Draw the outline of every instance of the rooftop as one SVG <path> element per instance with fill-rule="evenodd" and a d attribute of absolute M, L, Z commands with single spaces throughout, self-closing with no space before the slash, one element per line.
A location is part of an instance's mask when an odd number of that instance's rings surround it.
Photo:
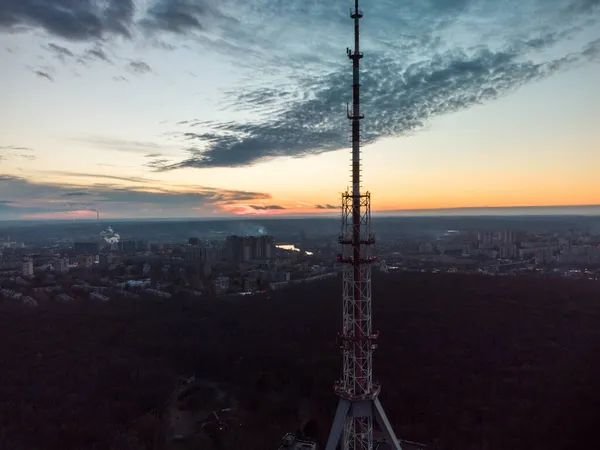
<path fill-rule="evenodd" d="M 316 444 L 313 442 L 305 440 L 297 439 L 293 433 L 287 433 L 283 438 L 280 445 L 279 450 L 316 450 Z"/>

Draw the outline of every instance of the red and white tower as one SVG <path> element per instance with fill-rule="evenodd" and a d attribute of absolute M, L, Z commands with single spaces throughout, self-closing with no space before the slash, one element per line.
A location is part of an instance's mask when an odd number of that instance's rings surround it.
<path fill-rule="evenodd" d="M 359 64 L 363 56 L 359 47 L 359 21 L 363 15 L 356 0 L 350 15 L 354 22 L 354 50 L 347 49 L 347 54 L 353 65 L 353 105 L 347 108 L 347 115 L 352 124 L 352 189 L 342 194 L 342 227 L 339 239 L 342 251 L 337 260 L 343 264 L 343 316 L 342 331 L 337 337 L 342 354 L 343 366 L 341 379 L 335 383 L 334 389 L 340 399 L 325 450 L 348 450 L 373 450 L 373 418 L 377 421 L 391 449 L 402 450 L 378 398 L 381 386 L 373 381 L 372 358 L 378 335 L 372 328 L 371 301 L 371 265 L 375 258 L 371 254 L 371 247 L 375 242 L 370 223 L 370 193 L 361 194 L 360 175 L 360 122 L 364 117 L 360 108 Z"/>

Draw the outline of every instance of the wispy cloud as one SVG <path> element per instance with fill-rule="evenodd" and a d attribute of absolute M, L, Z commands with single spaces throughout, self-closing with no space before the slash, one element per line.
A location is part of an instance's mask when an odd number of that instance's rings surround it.
<path fill-rule="evenodd" d="M 155 180 L 143 177 L 137 177 L 133 176 L 129 177 L 125 177 L 114 175 L 109 174 L 89 173 L 82 172 L 60 171 L 47 171 L 43 174 L 58 176 L 62 177 L 79 178 L 89 178 L 107 180 L 121 181 L 131 183 L 143 183 L 145 184 L 154 182 Z"/>
<path fill-rule="evenodd" d="M 140 74 L 144 74 L 152 71 L 151 67 L 146 63 L 143 61 L 137 60 L 133 60 L 135 61 L 130 61 L 128 65 L 128 68 L 135 73 Z"/>
<path fill-rule="evenodd" d="M 47 72 L 46 71 L 38 70 L 34 70 L 33 73 L 37 76 L 41 78 L 44 78 L 52 82 L 54 81 L 53 77 Z"/>
<path fill-rule="evenodd" d="M 176 147 L 172 145 L 165 145 L 154 142 L 146 141 L 138 141 L 98 136 L 83 136 L 72 139 L 72 141 L 90 146 L 96 148 L 112 151 L 135 153 L 145 155 L 158 153 L 163 154 L 172 152 Z"/>
<path fill-rule="evenodd" d="M 261 211 L 274 210 L 282 210 L 286 209 L 286 208 L 280 205 L 247 205 L 251 208 L 255 210 Z"/>
<path fill-rule="evenodd" d="M 63 61 L 68 58 L 73 58 L 76 56 L 67 48 L 53 43 L 49 43 L 46 48 L 50 51 L 58 58 Z"/>
<path fill-rule="evenodd" d="M 53 59 L 60 61 L 65 66 L 72 64 L 76 64 L 88 68 L 95 62 L 101 62 L 116 65 L 109 56 L 106 50 L 101 43 L 97 42 L 93 47 L 82 50 L 72 50 L 66 46 L 50 43 L 46 45 L 42 45 L 42 48 L 49 52 Z M 56 71 L 55 66 L 49 65 L 42 67 L 38 67 L 37 69 L 50 75 L 54 78 L 51 74 Z M 71 45 L 71 47 L 80 47 L 80 45 Z M 70 68 L 76 70 L 75 65 Z M 45 58 L 41 55 L 41 59 Z M 129 64 L 125 67 L 129 68 Z"/>
<path fill-rule="evenodd" d="M 111 60 L 104 49 L 101 46 L 97 45 L 96 47 L 88 49 L 84 52 L 84 57 L 92 58 L 100 60 L 106 62 L 110 63 L 112 61 Z"/>
<path fill-rule="evenodd" d="M 164 154 L 156 152 L 152 153 L 149 153 L 144 156 L 149 160 L 143 166 L 150 169 L 154 172 L 158 172 L 162 171 L 164 167 L 170 164 L 172 160 L 166 158 Z"/>
<path fill-rule="evenodd" d="M 320 205 L 322 204 L 318 204 L 313 206 L 317 209 L 324 210 L 332 210 L 341 209 L 339 208 L 341 207 L 329 204 Z"/>
<path fill-rule="evenodd" d="M 21 158 L 29 160 L 33 160 L 37 157 L 33 154 L 34 150 L 28 147 L 17 146 L 13 146 L 7 145 L 9 146 L 0 146 L 0 160 L 16 157 L 17 158 Z"/>
<path fill-rule="evenodd" d="M 9 146 L 4 145 L 6 146 L 0 146 L 0 151 L 4 150 L 13 151 L 24 151 L 29 152 L 33 151 L 33 149 L 28 147 L 16 146 L 7 145 Z"/>
<path fill-rule="evenodd" d="M 70 47 L 78 48 L 78 50 L 74 50 L 66 46 L 50 43 L 46 45 L 42 45 L 42 48 L 49 52 L 52 57 L 60 61 L 63 65 L 67 65 L 73 63 L 89 68 L 95 62 L 100 62 L 115 65 L 106 48 L 101 42 L 96 42 L 92 47 L 82 50 L 80 45 L 67 43 Z M 55 70 L 54 66 L 47 66 L 46 72 L 50 73 Z M 129 69 L 129 62 L 125 67 Z"/>
<path fill-rule="evenodd" d="M 29 214 L 71 211 L 75 209 L 89 210 L 94 209 L 119 215 L 130 216 L 140 215 L 142 209 L 164 214 L 187 214 L 191 211 L 202 211 L 206 214 L 214 210 L 226 210 L 240 202 L 244 203 L 268 200 L 271 196 L 266 193 L 221 189 L 202 186 L 194 186 L 179 190 L 156 187 L 116 187 L 100 183 L 88 185 L 88 189 L 83 190 L 81 185 L 73 183 L 48 183 L 34 182 L 21 177 L 0 175 L 0 191 L 3 195 L 1 217 L 16 217 Z M 84 199 L 83 203 L 77 199 Z M 73 203 L 70 199 L 77 200 Z"/>

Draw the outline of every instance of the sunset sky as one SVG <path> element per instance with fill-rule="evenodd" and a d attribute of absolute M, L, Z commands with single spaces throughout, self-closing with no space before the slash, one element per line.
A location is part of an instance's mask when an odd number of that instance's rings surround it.
<path fill-rule="evenodd" d="M 0 1 L 0 219 L 94 217 L 96 209 L 105 217 L 202 217 L 238 214 L 310 214 L 335 212 L 350 177 L 349 127 L 345 103 L 351 100 L 351 64 L 344 52 L 353 42 L 353 26 L 348 14 L 354 0 L 44 0 Z M 580 205 L 600 204 L 600 0 L 362 0 L 364 17 L 361 23 L 364 119 L 363 188 L 372 192 L 375 211 L 391 210 L 491 206 Z"/>

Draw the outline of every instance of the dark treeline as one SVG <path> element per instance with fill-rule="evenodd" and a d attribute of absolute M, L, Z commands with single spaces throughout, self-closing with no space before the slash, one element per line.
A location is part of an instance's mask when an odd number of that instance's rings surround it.
<path fill-rule="evenodd" d="M 114 439 L 133 419 L 163 404 L 181 374 L 192 374 L 216 381 L 239 400 L 245 430 L 237 439 L 245 442 L 244 449 L 275 449 L 283 433 L 301 427 L 298 404 L 312 418 L 311 431 L 318 440 L 325 440 L 337 401 L 330 387 L 339 374 L 340 359 L 334 338 L 341 322 L 340 281 L 328 280 L 275 293 L 269 298 L 232 297 L 224 299 L 179 300 L 103 304 L 53 305 L 33 310 L 3 306 L 0 310 L 0 448 L 24 449 L 113 449 Z M 399 436 L 446 450 L 485 449 L 496 450 L 598 448 L 596 421 L 600 407 L 600 287 L 597 283 L 556 279 L 417 274 L 376 275 L 373 288 L 375 328 L 382 332 L 375 360 L 375 378 L 383 383 L 382 400 Z"/>

